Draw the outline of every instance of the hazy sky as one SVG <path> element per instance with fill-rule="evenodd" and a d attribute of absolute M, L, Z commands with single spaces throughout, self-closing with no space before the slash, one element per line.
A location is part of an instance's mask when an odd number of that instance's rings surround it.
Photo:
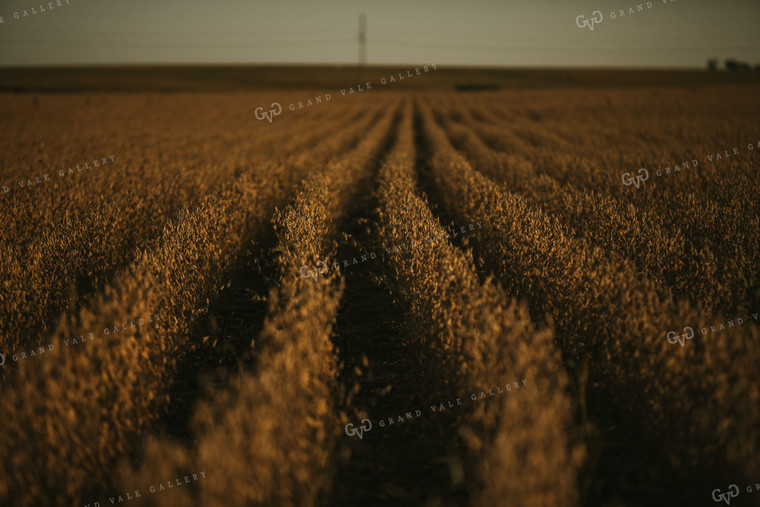
<path fill-rule="evenodd" d="M 649 4 L 632 0 L 469 0 L 386 0 L 382 1 L 316 0 L 279 1 L 209 0 L 73 0 L 40 13 L 40 0 L 0 0 L 0 66 L 60 64 L 181 63 L 356 63 L 358 59 L 358 14 L 367 14 L 367 64 L 399 64 L 433 62 L 443 65 L 704 67 L 707 57 L 729 58 L 760 64 L 760 0 L 650 0 Z M 594 10 L 600 10 L 604 19 L 593 28 L 576 26 L 577 15 L 591 18 Z M 641 3 L 645 11 L 628 14 Z M 22 17 L 24 8 L 31 16 Z"/>

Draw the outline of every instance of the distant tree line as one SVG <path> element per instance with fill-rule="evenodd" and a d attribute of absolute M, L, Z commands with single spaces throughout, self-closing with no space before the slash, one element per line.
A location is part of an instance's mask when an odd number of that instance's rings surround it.
<path fill-rule="evenodd" d="M 749 63 L 738 61 L 732 58 L 724 59 L 724 69 L 728 71 L 747 71 L 751 70 L 760 71 L 760 64 L 755 64 L 753 68 Z M 709 71 L 715 71 L 719 70 L 719 62 L 717 58 L 711 58 L 707 60 L 707 67 Z"/>

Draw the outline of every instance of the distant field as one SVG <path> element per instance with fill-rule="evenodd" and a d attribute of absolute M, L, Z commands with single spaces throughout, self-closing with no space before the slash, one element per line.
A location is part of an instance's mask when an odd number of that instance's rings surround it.
<path fill-rule="evenodd" d="M 341 89 L 356 83 L 377 82 L 381 77 L 416 68 L 416 64 L 358 69 L 354 66 L 272 66 L 250 67 L 220 66 L 198 67 L 77 67 L 36 69 L 30 68 L 0 69 L 0 91 L 22 92 L 29 91 L 65 92 L 70 91 L 229 91 L 291 89 Z M 523 88 L 674 86 L 699 86 L 725 84 L 760 84 L 760 71 L 728 72 L 645 70 L 490 69 L 444 67 L 422 79 L 410 79 L 398 82 L 393 89 L 439 90 L 454 89 L 458 86 L 497 87 L 502 89 Z M 438 62 L 422 62 L 418 65 L 429 65 Z"/>
<path fill-rule="evenodd" d="M 0 355 L 0 505 L 111 505 L 205 506 L 243 505 L 455 505 L 594 506 L 713 505 L 712 491 L 739 485 L 738 506 L 760 499 L 745 488 L 760 481 L 760 94 L 756 73 L 588 71 L 503 71 L 442 69 L 369 93 L 341 96 L 336 90 L 408 69 L 403 67 L 364 70 L 342 68 L 3 70 L 0 97 Z M 289 112 L 286 105 L 313 97 L 320 91 L 332 92 L 332 101 Z M 270 121 L 254 119 L 255 107 L 281 102 L 284 111 Z M 455 86 L 483 91 L 457 94 Z"/>

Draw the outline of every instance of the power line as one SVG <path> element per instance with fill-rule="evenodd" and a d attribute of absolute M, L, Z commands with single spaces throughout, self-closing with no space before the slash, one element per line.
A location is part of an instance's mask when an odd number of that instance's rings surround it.
<path fill-rule="evenodd" d="M 458 51 L 497 51 L 502 52 L 514 49 L 527 50 L 556 51 L 563 52 L 571 51 L 593 52 L 597 51 L 626 52 L 635 54 L 649 51 L 657 53 L 668 52 L 675 53 L 680 52 L 687 53 L 713 51 L 724 49 L 760 49 L 760 42 L 745 44 L 732 44 L 721 47 L 716 45 L 706 45 L 702 48 L 691 45 L 675 46 L 637 46 L 633 45 L 625 46 L 582 45 L 560 44 L 555 45 L 536 43 L 516 43 L 500 45 L 496 44 L 486 44 L 444 43 L 420 41 L 403 41 L 384 39 L 371 39 L 371 42 L 391 46 L 421 49 L 444 49 Z"/>
<path fill-rule="evenodd" d="M 68 39 L 33 38 L 14 37 L 0 37 L 0 44 L 6 43 L 13 44 L 38 44 L 60 46 L 114 47 L 118 49 L 127 49 L 135 47 L 142 49 L 147 48 L 151 49 L 159 47 L 186 49 L 239 49 L 252 46 L 259 47 L 308 47 L 318 44 L 344 44 L 356 39 L 346 37 L 342 38 L 319 39 L 294 41 L 259 41 L 253 40 L 231 41 L 161 41 L 108 39 L 104 40 Z"/>
<path fill-rule="evenodd" d="M 512 50 L 529 51 L 550 51 L 564 53 L 626 53 L 630 54 L 653 53 L 681 53 L 688 54 L 736 50 L 760 50 L 760 41 L 743 43 L 671 45 L 602 44 L 564 43 L 538 43 L 524 42 L 495 44 L 489 43 L 420 41 L 377 38 L 366 39 L 366 18 L 363 26 L 360 17 L 359 46 L 360 63 L 366 63 L 366 45 L 368 41 L 381 46 L 455 51 L 504 52 Z M 343 45 L 356 39 L 349 37 L 326 38 L 295 40 L 275 40 L 199 41 L 126 39 L 100 39 L 34 38 L 7 36 L 0 38 L 0 44 L 36 44 L 57 46 L 91 47 L 125 49 L 137 48 L 142 49 L 194 49 L 217 50 L 227 49 L 309 47 L 316 45 Z"/>

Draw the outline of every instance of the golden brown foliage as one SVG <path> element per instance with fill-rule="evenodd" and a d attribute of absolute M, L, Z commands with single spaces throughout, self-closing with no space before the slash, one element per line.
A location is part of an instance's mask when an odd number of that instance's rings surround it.
<path fill-rule="evenodd" d="M 760 472 L 760 332 L 752 313 L 760 312 L 760 180 L 756 149 L 747 151 L 760 110 L 754 87 L 714 89 L 566 90 L 418 94 L 368 93 L 279 117 L 272 123 L 252 119 L 255 105 L 302 100 L 308 93 L 72 95 L 0 98 L 9 116 L 0 140 L 1 186 L 113 153 L 115 164 L 0 195 L 0 352 L 6 355 L 0 374 L 0 505 L 73 505 L 89 502 L 203 470 L 209 475 L 202 482 L 140 500 L 149 505 L 321 505 L 370 498 L 382 502 L 552 506 L 630 502 L 706 504 L 714 486 L 756 480 Z M 440 417 L 408 424 L 396 433 L 374 429 L 361 440 L 345 435 L 342 426 L 356 417 L 401 413 L 410 401 L 484 389 L 520 378 L 528 381 L 524 389 Z M 739 145 L 744 154 L 634 187 L 623 186 L 619 175 L 643 166 L 655 170 Z M 335 268 L 340 238 L 362 234 L 384 246 L 407 245 L 359 267 Z M 408 438 L 422 441 L 412 465 L 437 474 L 418 483 L 399 481 L 382 461 L 404 462 Z M 357 318 L 354 296 L 368 281 L 391 295 Z M 447 236 L 441 223 L 480 224 L 464 240 Z M 344 469 L 364 473 L 361 493 L 336 482 Z M 665 334 L 691 326 L 697 334 L 683 346 L 668 343 Z M 379 321 L 392 330 L 372 344 L 351 332 L 367 332 Z M 237 308 L 266 302 L 242 317 L 222 307 L 233 292 Z M 51 343 L 55 349 L 17 362 L 10 355 Z M 261 268 L 261 293 L 246 284 L 251 262 Z M 305 279 L 300 269 L 327 262 L 327 272 Z M 201 391 L 192 385 L 196 378 L 224 378 Z M 121 326 L 150 314 L 161 318 L 135 328 Z M 739 318 L 745 323 L 712 333 L 700 332 Z M 247 319 L 256 333 L 240 332 L 234 322 Z M 401 387 L 416 390 L 385 397 L 382 392 Z M 187 428 L 171 428 L 180 416 Z"/>

